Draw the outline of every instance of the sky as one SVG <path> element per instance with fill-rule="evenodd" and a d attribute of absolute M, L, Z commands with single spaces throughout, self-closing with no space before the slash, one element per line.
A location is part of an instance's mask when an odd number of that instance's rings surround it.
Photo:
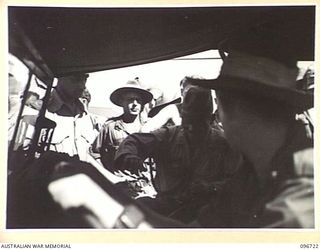
<path fill-rule="evenodd" d="M 216 78 L 220 70 L 221 62 L 217 51 L 209 50 L 211 51 L 204 52 L 181 58 L 170 60 L 117 69 L 91 73 L 87 81 L 87 87 L 92 96 L 92 100 L 89 106 L 96 107 L 112 107 L 116 106 L 110 102 L 109 97 L 112 92 L 123 85 L 128 81 L 138 77 L 143 87 L 156 87 L 160 89 L 164 92 L 164 97 L 165 101 L 169 101 L 175 98 L 179 92 L 179 84 L 182 78 L 186 76 L 190 76 L 194 75 L 206 78 Z"/>

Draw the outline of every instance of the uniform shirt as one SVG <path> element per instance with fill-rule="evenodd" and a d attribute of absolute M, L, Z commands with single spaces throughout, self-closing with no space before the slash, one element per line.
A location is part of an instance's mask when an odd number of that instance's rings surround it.
<path fill-rule="evenodd" d="M 152 156 L 156 164 L 156 168 L 155 185 L 158 192 L 158 196 L 166 196 L 180 202 L 189 201 L 192 184 L 202 182 L 209 185 L 212 190 L 219 189 L 224 180 L 230 177 L 235 170 L 239 161 L 239 155 L 232 151 L 225 139 L 218 131 L 211 129 L 209 134 L 204 142 L 192 151 L 191 149 L 193 145 L 187 140 L 181 126 L 163 128 L 149 134 L 147 133 L 141 133 L 133 134 L 126 138 L 120 146 L 116 156 L 116 162 L 120 162 L 125 157 L 131 155 L 137 155 L 142 159 Z"/>
<path fill-rule="evenodd" d="M 86 161 L 90 146 L 97 134 L 96 133 L 90 115 L 85 112 L 83 104 L 78 100 L 71 104 L 64 102 L 58 93 L 54 90 L 52 93 L 51 98 L 48 105 L 48 110 L 46 113 L 46 117 L 55 122 L 56 122 L 56 127 L 55 127 L 50 147 L 49 149 L 57 152 L 66 153 L 71 156 L 78 155 L 81 161 Z"/>
<path fill-rule="evenodd" d="M 101 157 L 101 162 L 103 163 L 104 167 L 113 172 L 114 172 L 113 166 L 114 156 L 120 144 L 128 135 L 132 133 L 132 128 L 134 132 L 139 132 L 142 126 L 138 126 L 134 128 L 130 127 L 132 124 L 128 124 L 124 122 L 120 116 L 106 121 L 103 125 L 97 137 L 94 141 L 92 145 L 92 149 L 93 153 L 98 153 Z"/>

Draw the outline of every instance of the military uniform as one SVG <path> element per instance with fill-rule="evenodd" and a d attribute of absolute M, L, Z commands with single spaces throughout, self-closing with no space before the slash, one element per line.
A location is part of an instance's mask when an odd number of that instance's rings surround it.
<path fill-rule="evenodd" d="M 214 197 L 215 192 L 221 188 L 226 179 L 230 178 L 234 172 L 241 159 L 239 155 L 232 151 L 225 139 L 220 132 L 211 128 L 207 137 L 201 144 L 196 147 L 189 142 L 184 134 L 183 127 L 179 126 L 163 128 L 149 134 L 143 133 L 130 135 L 126 139 L 120 146 L 115 159 L 116 163 L 121 162 L 122 159 L 131 155 L 135 155 L 143 159 L 149 156 L 153 158 L 156 164 L 156 172 L 154 184 L 158 193 L 155 201 L 147 201 L 148 205 L 158 212 L 162 214 L 186 221 L 193 217 L 198 209 Z M 198 184 L 206 188 L 200 192 L 194 188 Z"/>

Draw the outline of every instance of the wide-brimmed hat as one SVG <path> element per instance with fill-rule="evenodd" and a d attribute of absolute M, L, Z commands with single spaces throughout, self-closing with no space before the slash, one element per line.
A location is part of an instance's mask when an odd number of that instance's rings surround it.
<path fill-rule="evenodd" d="M 211 92 L 209 89 L 200 87 L 198 86 L 192 86 L 187 92 L 183 100 L 181 108 L 181 115 L 182 119 L 195 120 L 206 119 L 210 117 L 213 111 L 213 104 L 212 99 Z"/>
<path fill-rule="evenodd" d="M 130 80 L 122 87 L 117 89 L 111 93 L 110 98 L 111 101 L 115 104 L 119 106 L 122 106 L 122 100 L 125 93 L 134 93 L 138 94 L 141 98 L 142 103 L 140 104 L 144 105 L 152 100 L 153 96 L 150 92 L 146 90 L 142 87 L 139 84 L 136 80 Z"/>
<path fill-rule="evenodd" d="M 290 46 L 290 41 L 282 38 L 281 34 L 274 32 L 269 26 L 266 30 L 262 26 L 250 32 L 239 34 L 223 42 L 219 50 L 223 60 L 223 62 L 218 79 L 188 79 L 194 84 L 216 90 L 232 90 L 276 100 L 290 105 L 299 111 L 306 110 L 312 107 L 314 98 L 313 94 L 297 87 L 296 80 L 298 73 L 298 69 L 296 65 L 297 60 L 294 57 L 294 51 Z"/>

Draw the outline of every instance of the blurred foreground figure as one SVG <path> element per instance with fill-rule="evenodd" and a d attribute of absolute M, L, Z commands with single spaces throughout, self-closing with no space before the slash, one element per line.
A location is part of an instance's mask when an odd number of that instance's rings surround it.
<path fill-rule="evenodd" d="M 206 211 L 215 211 L 199 218 L 200 225 L 211 227 L 247 227 L 314 228 L 313 141 L 307 137 L 303 122 L 296 120 L 296 114 L 313 107 L 313 95 L 305 90 L 297 88 L 296 79 L 298 72 L 294 51 L 290 47 L 290 41 L 286 40 L 273 26 L 266 25 L 250 30 L 249 34 L 242 34 L 228 40 L 222 47 L 229 55 L 225 57 L 218 80 L 197 80 L 193 82 L 216 90 L 219 114 L 224 127 L 225 135 L 230 144 L 242 152 L 248 162 L 239 169 L 236 175 L 221 194 L 221 201 L 213 206 L 208 206 Z"/>

